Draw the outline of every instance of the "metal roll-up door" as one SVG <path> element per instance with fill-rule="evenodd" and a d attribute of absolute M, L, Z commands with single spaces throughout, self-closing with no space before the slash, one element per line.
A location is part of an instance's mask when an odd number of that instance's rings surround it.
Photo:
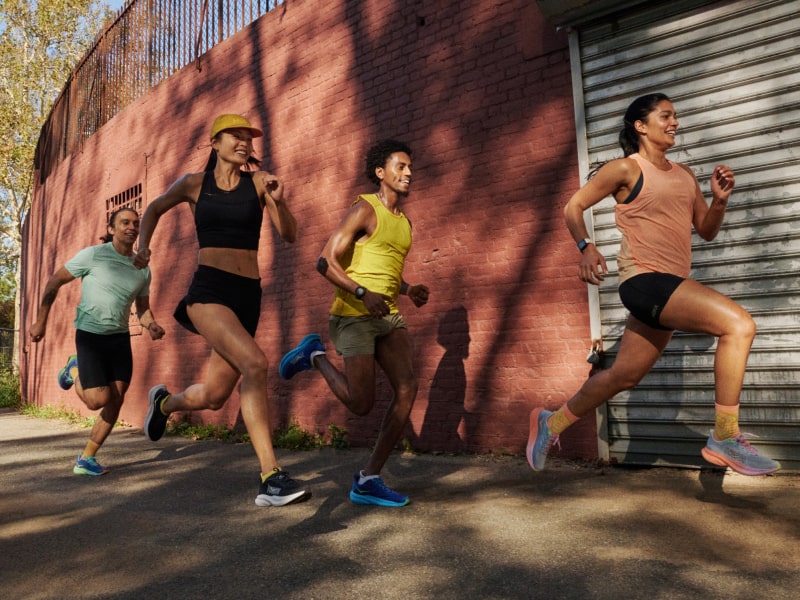
<path fill-rule="evenodd" d="M 741 395 L 741 428 L 758 436 L 751 443 L 783 464 L 784 469 L 800 469 L 800 168 L 800 0 L 742 2 L 677 2 L 652 4 L 571 31 L 579 141 L 583 177 L 592 163 L 622 156 L 617 140 L 624 111 L 635 97 L 650 92 L 664 92 L 674 101 L 680 123 L 678 141 L 668 157 L 692 167 L 706 196 L 710 198 L 708 177 L 716 163 L 729 164 L 736 171 L 736 185 L 721 232 L 711 243 L 694 236 L 692 277 L 733 298 L 752 314 L 758 327 Z M 601 453 L 613 461 L 632 464 L 707 465 L 699 454 L 714 420 L 714 337 L 677 332 L 653 370 L 635 389 L 619 394 L 599 412 Z M 606 358 L 613 362 L 627 314 L 617 295 L 616 257 L 620 238 L 614 224 L 614 203 L 610 198 L 597 205 L 590 216 L 597 246 L 607 259 L 611 273 L 600 288 L 593 320 L 602 337 Z"/>

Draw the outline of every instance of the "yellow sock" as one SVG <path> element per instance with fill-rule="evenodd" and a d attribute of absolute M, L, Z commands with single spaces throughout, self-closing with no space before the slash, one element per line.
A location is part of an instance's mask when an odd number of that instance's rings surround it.
<path fill-rule="evenodd" d="M 163 407 L 165 403 L 171 396 L 172 395 L 166 395 L 162 400 L 159 405 L 159 409 L 163 416 L 169 416 L 170 413 L 164 411 Z"/>
<path fill-rule="evenodd" d="M 264 483 L 268 478 L 276 473 L 281 471 L 281 467 L 274 467 L 269 473 L 265 474 L 261 473 L 261 482 Z"/>
<path fill-rule="evenodd" d="M 740 433 L 738 420 L 739 414 L 739 405 L 730 406 L 722 405 L 715 403 L 715 423 L 714 434 L 717 440 L 722 440 L 734 437 Z"/>
<path fill-rule="evenodd" d="M 567 404 L 565 404 L 550 416 L 547 421 L 548 426 L 554 435 L 559 435 L 571 425 L 575 423 L 580 418 L 576 416 L 568 409 Z"/>
<path fill-rule="evenodd" d="M 82 454 L 82 458 L 92 457 L 96 455 L 97 450 L 99 449 L 100 445 L 90 440 L 87 444 Z"/>

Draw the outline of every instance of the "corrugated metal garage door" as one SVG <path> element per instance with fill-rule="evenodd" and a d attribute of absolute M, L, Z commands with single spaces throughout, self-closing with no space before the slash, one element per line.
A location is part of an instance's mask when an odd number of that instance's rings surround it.
<path fill-rule="evenodd" d="M 732 297 L 751 312 L 758 326 L 741 399 L 741 427 L 759 436 L 753 444 L 784 464 L 784 469 L 800 469 L 800 200 L 800 1 L 747 1 L 710 4 L 684 1 L 631 11 L 623 17 L 581 27 L 571 34 L 573 63 L 580 63 L 575 86 L 580 145 L 584 125 L 586 142 L 581 158 L 582 177 L 591 163 L 622 156 L 617 141 L 622 115 L 633 98 L 652 91 L 664 92 L 674 100 L 680 123 L 678 142 L 669 157 L 692 167 L 709 197 L 708 175 L 716 163 L 732 165 L 738 182 L 720 235 L 710 244 L 695 236 L 693 277 Z M 706 465 L 699 453 L 713 421 L 713 366 L 715 338 L 678 332 L 653 370 L 636 389 L 618 395 L 605 408 L 600 453 L 607 447 L 609 459 L 632 464 Z M 599 290 L 599 319 L 595 316 L 609 360 L 613 360 L 627 314 L 617 295 L 616 264 L 619 236 L 614 224 L 613 200 L 607 198 L 591 215 L 598 247 L 607 258 L 613 275 Z"/>

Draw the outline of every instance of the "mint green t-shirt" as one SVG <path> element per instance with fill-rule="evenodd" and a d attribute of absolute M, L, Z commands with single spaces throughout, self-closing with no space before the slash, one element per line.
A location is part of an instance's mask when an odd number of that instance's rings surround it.
<path fill-rule="evenodd" d="M 82 279 L 81 298 L 74 323 L 77 329 L 100 335 L 129 332 L 128 326 L 131 307 L 135 298 L 148 296 L 151 277 L 149 266 L 140 270 L 133 266 L 133 256 L 123 256 L 116 251 L 111 242 L 84 248 L 65 264 L 66 269 L 74 276 Z"/>

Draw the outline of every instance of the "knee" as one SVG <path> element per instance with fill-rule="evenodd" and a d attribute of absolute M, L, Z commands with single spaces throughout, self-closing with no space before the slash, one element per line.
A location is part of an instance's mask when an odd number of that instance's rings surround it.
<path fill-rule="evenodd" d="M 395 395 L 398 402 L 402 404 L 412 405 L 415 400 L 418 390 L 418 382 L 415 377 L 410 379 L 400 384 L 395 391 Z"/>
<path fill-rule="evenodd" d="M 118 409 L 122 406 L 122 398 L 113 393 L 96 393 L 84 391 L 82 399 L 87 408 L 94 411 L 108 407 Z"/>
<path fill-rule="evenodd" d="M 606 374 L 608 376 L 608 380 L 612 385 L 614 390 L 614 394 L 624 391 L 632 389 L 638 385 L 644 375 L 643 373 L 635 372 L 623 369 L 614 370 L 613 367 L 607 371 L 601 371 L 598 375 Z"/>
<path fill-rule="evenodd" d="M 267 358 L 262 354 L 253 356 L 247 358 L 247 362 L 241 366 L 242 378 L 250 380 L 263 381 L 265 386 L 268 375 L 269 363 Z"/>
<path fill-rule="evenodd" d="M 361 397 L 355 398 L 351 397 L 351 403 L 349 407 L 354 414 L 358 416 L 365 416 L 370 413 L 371 410 L 374 403 L 374 398 L 369 398 Z"/>
<path fill-rule="evenodd" d="M 751 315 L 747 311 L 742 311 L 743 314 L 733 320 L 731 330 L 732 328 L 732 334 L 738 337 L 752 341 L 756 335 L 757 327 L 755 322 Z"/>

